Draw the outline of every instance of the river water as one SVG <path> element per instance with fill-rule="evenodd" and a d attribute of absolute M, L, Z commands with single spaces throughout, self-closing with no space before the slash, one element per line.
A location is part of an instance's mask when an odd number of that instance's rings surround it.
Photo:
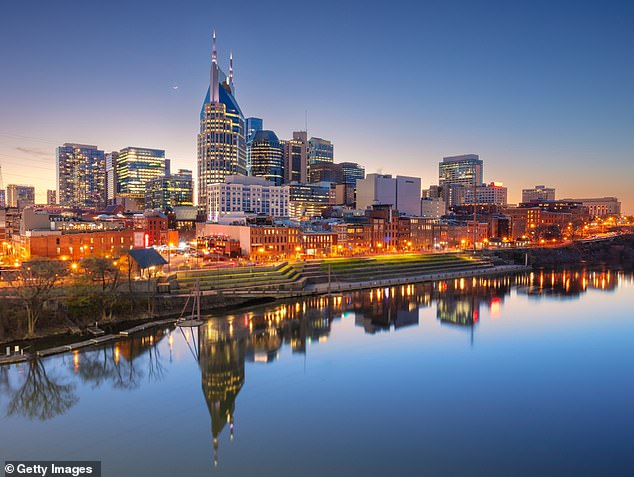
<path fill-rule="evenodd" d="M 632 273 L 579 271 L 547 272 L 393 287 L 282 303 L 210 318 L 200 329 L 162 328 L 98 348 L 0 368 L 0 460 L 101 460 L 104 476 L 506 476 L 634 476 L 634 279 Z"/>

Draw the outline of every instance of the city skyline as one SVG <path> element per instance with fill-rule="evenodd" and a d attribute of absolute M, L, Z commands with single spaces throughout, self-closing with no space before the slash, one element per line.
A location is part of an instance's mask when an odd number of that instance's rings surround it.
<path fill-rule="evenodd" d="M 164 149 L 174 168 L 196 169 L 196 118 L 209 73 L 211 31 L 217 29 L 220 67 L 226 69 L 232 51 L 238 100 L 246 116 L 258 116 L 281 139 L 292 138 L 292 131 L 304 129 L 308 110 L 308 135 L 327 138 L 336 146 L 336 162 L 359 162 L 367 171 L 422 177 L 423 188 L 438 182 L 437 166 L 444 156 L 475 153 L 486 163 L 487 181 L 502 181 L 509 189 L 509 203 L 520 203 L 522 190 L 543 183 L 556 188 L 558 197 L 617 196 L 623 202 L 623 213 L 634 214 L 632 140 L 634 94 L 628 86 L 633 66 L 632 6 L 601 10 L 576 2 L 573 7 L 536 5 L 529 11 L 506 7 L 484 13 L 465 3 L 456 16 L 440 5 L 410 8 L 416 23 L 396 7 L 391 12 L 364 12 L 368 21 L 348 27 L 337 15 L 326 17 L 328 36 L 311 26 L 302 31 L 302 41 L 289 46 L 288 37 L 298 34 L 297 26 L 289 25 L 288 33 L 271 32 L 250 17 L 272 17 L 255 4 L 242 29 L 227 7 L 201 5 L 195 11 L 168 13 L 162 5 L 151 13 L 139 6 L 130 6 L 118 29 L 129 34 L 120 39 L 87 35 L 97 23 L 81 22 L 74 33 L 88 39 L 76 43 L 73 34 L 56 29 L 54 19 L 85 18 L 91 7 L 48 6 L 29 13 L 29 22 L 14 21 L 0 32 L 8 63 L 15 66 L 0 79 L 4 114 L 0 120 L 0 157 L 5 184 L 34 184 L 38 202 L 45 202 L 46 190 L 54 187 L 55 147 L 67 142 L 94 144 L 103 151 L 117 151 L 129 145 Z M 174 32 L 153 32 L 136 23 L 146 13 L 160 26 L 177 25 Z M 93 16 L 105 24 L 119 13 L 115 7 L 92 7 Z M 271 65 L 262 50 L 278 52 L 292 68 Z M 28 14 L 21 5 L 11 5 L 9 14 L 17 19 Z M 46 88 L 38 88 L 37 68 L 47 70 Z M 288 8 L 283 14 L 291 21 L 307 12 Z M 393 16 L 398 12 L 403 24 L 379 19 L 381 15 Z M 400 121 L 384 129 L 390 114 L 398 114 Z M 475 39 L 462 27 L 475 24 Z M 160 69 L 157 74 L 147 74 L 149 65 Z"/>

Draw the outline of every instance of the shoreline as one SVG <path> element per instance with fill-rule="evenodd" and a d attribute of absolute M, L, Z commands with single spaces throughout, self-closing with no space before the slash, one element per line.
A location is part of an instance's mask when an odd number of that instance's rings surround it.
<path fill-rule="evenodd" d="M 466 271 L 442 272 L 417 276 L 355 282 L 342 282 L 313 284 L 306 289 L 290 291 L 254 291 L 247 293 L 243 291 L 233 294 L 224 290 L 219 293 L 215 291 L 201 292 L 203 296 L 218 295 L 224 295 L 244 298 L 244 301 L 219 307 L 201 307 L 201 310 L 214 315 L 225 310 L 238 310 L 245 307 L 263 305 L 285 299 L 324 295 L 335 293 L 352 292 L 379 287 L 398 285 L 422 283 L 462 278 L 496 275 L 529 271 L 533 267 L 521 265 L 502 265 Z M 77 336 L 77 340 L 67 343 L 38 350 L 33 353 L 5 355 L 0 355 L 0 366 L 25 362 L 32 359 L 37 359 L 99 345 L 118 340 L 162 325 L 173 325 L 177 320 L 180 313 L 168 312 L 157 314 L 147 319 L 126 319 L 112 323 L 114 328 L 122 327 L 127 324 L 136 323 L 134 326 L 100 336 L 92 337 L 85 335 Z M 39 341 L 54 340 L 59 334 L 54 333 L 28 340 L 17 340 L 1 344 L 13 348 L 13 344 L 18 343 L 25 345 Z"/>

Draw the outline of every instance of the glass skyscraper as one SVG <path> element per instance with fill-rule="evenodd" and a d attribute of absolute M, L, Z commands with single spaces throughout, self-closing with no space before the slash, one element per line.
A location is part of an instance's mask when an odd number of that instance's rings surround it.
<path fill-rule="evenodd" d="M 308 165 L 307 142 L 307 133 L 304 131 L 293 131 L 293 138 L 282 142 L 284 157 L 284 170 L 285 182 L 290 183 L 290 182 L 305 183 L 308 181 L 307 167 Z"/>
<path fill-rule="evenodd" d="M 146 183 L 150 180 L 163 176 L 170 173 L 169 160 L 165 159 L 165 150 L 131 147 L 127 147 L 118 152 L 116 159 L 116 196 L 135 199 L 140 202 L 143 202 L 145 198 Z"/>
<path fill-rule="evenodd" d="M 75 207 L 93 208 L 101 206 L 105 203 L 106 192 L 105 187 L 105 153 L 96 146 L 68 143 L 56 149 L 56 165 L 58 200 L 60 205 Z"/>
<path fill-rule="evenodd" d="M 334 145 L 329 141 L 321 138 L 311 137 L 308 143 L 308 160 L 309 164 L 320 163 L 330 163 L 334 162 Z"/>
<path fill-rule="evenodd" d="M 216 41 L 214 32 L 210 76 L 210 84 L 200 114 L 200 131 L 197 138 L 198 186 L 198 201 L 199 207 L 206 207 L 207 201 L 208 185 L 224 181 L 227 175 L 246 175 L 247 171 L 245 128 L 245 121 L 244 116 L 234 96 L 235 92 L 233 77 L 232 58 L 230 58 L 230 68 L 228 78 L 220 69 L 217 62 Z"/>
<path fill-rule="evenodd" d="M 483 162 L 476 153 L 463 155 L 444 157 L 442 162 L 439 165 L 439 184 L 442 188 L 442 196 L 448 206 L 462 205 L 464 202 L 464 190 L 468 188 L 473 188 L 479 186 L 483 183 Z"/>
<path fill-rule="evenodd" d="M 276 185 L 281 185 L 284 181 L 283 154 L 282 148 L 279 139 L 273 131 L 265 130 L 260 130 L 255 133 L 250 144 L 250 160 L 249 169 L 250 175 L 264 178 Z"/>
<path fill-rule="evenodd" d="M 160 209 L 164 211 L 172 210 L 176 207 L 181 206 L 193 206 L 193 184 L 192 171 L 181 169 L 175 174 L 170 174 L 150 180 L 146 183 L 145 192 L 145 209 Z"/>

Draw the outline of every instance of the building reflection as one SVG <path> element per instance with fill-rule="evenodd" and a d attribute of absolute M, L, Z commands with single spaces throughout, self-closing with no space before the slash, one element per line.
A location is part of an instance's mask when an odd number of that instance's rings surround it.
<path fill-rule="evenodd" d="M 202 390 L 210 414 L 214 453 L 214 465 L 218 464 L 219 435 L 228 424 L 231 440 L 234 434 L 234 419 L 235 401 L 244 383 L 245 377 L 245 359 L 249 330 L 244 320 L 231 316 L 226 319 L 211 319 L 198 329 L 199 365 L 201 370 Z"/>

